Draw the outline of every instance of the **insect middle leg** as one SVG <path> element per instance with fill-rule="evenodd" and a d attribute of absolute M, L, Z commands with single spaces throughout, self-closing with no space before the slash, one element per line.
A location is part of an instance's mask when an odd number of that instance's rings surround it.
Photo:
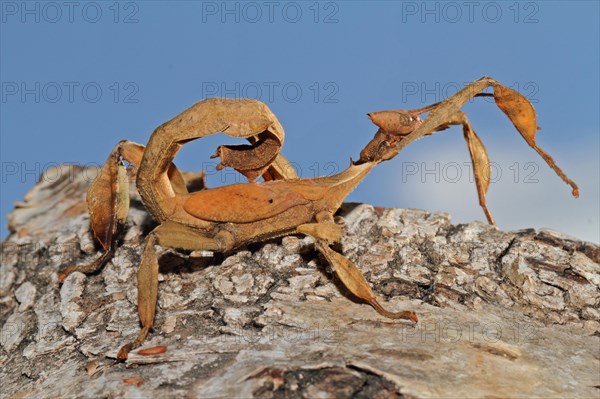
<path fill-rule="evenodd" d="M 230 249 L 233 245 L 233 236 L 225 230 L 221 230 L 212 237 L 208 234 L 204 234 L 176 223 L 166 222 L 153 230 L 147 237 L 140 265 L 137 272 L 138 304 L 138 310 L 141 328 L 135 340 L 122 346 L 117 355 L 117 359 L 122 361 L 128 359 L 128 353 L 141 345 L 154 325 L 158 291 L 158 279 L 159 265 L 154 246 L 158 244 L 165 247 L 173 247 L 191 250 L 206 250 L 224 252 Z"/>

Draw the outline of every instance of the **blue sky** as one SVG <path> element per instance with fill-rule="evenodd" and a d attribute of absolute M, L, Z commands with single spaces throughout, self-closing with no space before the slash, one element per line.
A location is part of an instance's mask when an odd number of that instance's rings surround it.
<path fill-rule="evenodd" d="M 538 142 L 581 187 L 581 199 L 572 199 L 569 189 L 527 145 L 490 99 L 477 99 L 464 107 L 494 163 L 493 180 L 488 193 L 488 205 L 501 229 L 549 227 L 591 241 L 599 242 L 599 169 L 600 49 L 599 2 L 534 2 L 360 2 L 162 2 L 41 2 L 1 1 L 0 51 L 1 111 L 0 117 L 2 178 L 1 213 L 4 218 L 1 237 L 8 235 L 5 216 L 34 184 L 40 171 L 58 163 L 101 164 L 117 141 L 127 138 L 144 144 L 154 128 L 205 97 L 255 97 L 267 102 L 287 130 L 283 152 L 298 168 L 304 178 L 327 174 L 346 167 L 350 156 L 356 157 L 375 131 L 365 113 L 384 109 L 417 108 L 451 95 L 464 84 L 487 74 L 531 98 L 539 115 Z M 449 212 L 455 223 L 486 219 L 479 207 L 468 163 L 470 159 L 459 127 L 415 142 L 394 159 L 381 165 L 346 199 L 383 206 L 413 208 Z M 208 157 L 223 140 L 220 136 L 192 143 L 181 151 L 175 162 L 184 170 L 206 169 L 212 186 L 236 182 L 231 172 L 216 174 Z"/>

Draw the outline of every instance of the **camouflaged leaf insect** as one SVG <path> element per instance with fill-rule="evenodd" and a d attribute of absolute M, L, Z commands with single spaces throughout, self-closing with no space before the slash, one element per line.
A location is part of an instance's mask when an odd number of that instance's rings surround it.
<path fill-rule="evenodd" d="M 371 306 L 384 317 L 417 322 L 417 315 L 411 310 L 392 312 L 382 306 L 358 267 L 330 246 L 341 244 L 343 229 L 334 216 L 346 197 L 377 164 L 394 158 L 405 147 L 416 139 L 447 129 L 453 125 L 461 125 L 473 164 L 479 201 L 490 223 L 494 221 L 486 205 L 486 193 L 490 183 L 490 162 L 482 142 L 460 108 L 472 97 L 492 95 L 481 91 L 491 86 L 496 103 L 526 140 L 559 176 L 573 188 L 573 195 L 578 196 L 577 186 L 535 142 L 537 123 L 534 108 L 525 97 L 488 77 L 483 77 L 441 102 L 413 110 L 392 110 L 368 113 L 369 117 L 379 128 L 372 140 L 363 148 L 357 161 L 351 161 L 347 169 L 333 176 L 303 179 L 298 177 L 288 160 L 279 153 L 285 139 L 283 127 L 268 107 L 260 101 L 248 99 L 208 99 L 201 101 L 155 129 L 146 146 L 127 141 L 119 141 L 89 189 L 87 198 L 91 227 L 104 252 L 91 264 L 67 266 L 60 274 L 60 282 L 72 271 L 89 273 L 99 270 L 111 257 L 120 231 L 125 224 L 128 207 L 128 180 L 125 175 L 124 161 L 137 171 L 135 184 L 145 206 L 157 223 L 157 227 L 148 234 L 137 275 L 139 318 L 142 326 L 135 340 L 121 347 L 117 356 L 121 361 L 127 359 L 129 352 L 143 343 L 154 324 L 158 291 L 158 261 L 154 245 L 181 249 L 228 252 L 245 245 L 287 235 L 309 235 L 316 239 L 315 247 L 332 266 L 338 278 L 350 293 Z M 218 147 L 214 158 L 220 158 L 219 168 L 231 167 L 247 177 L 248 183 L 209 189 L 203 184 L 195 191 L 190 192 L 184 176 L 173 163 L 176 154 L 185 143 L 218 133 L 247 140 L 250 144 Z M 262 176 L 263 182 L 254 182 Z"/>

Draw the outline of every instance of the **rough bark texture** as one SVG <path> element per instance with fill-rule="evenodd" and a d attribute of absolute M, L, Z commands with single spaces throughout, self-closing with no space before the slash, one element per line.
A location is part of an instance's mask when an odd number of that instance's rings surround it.
<path fill-rule="evenodd" d="M 134 351 L 125 365 L 113 361 L 120 345 L 131 340 L 138 331 L 135 273 L 142 249 L 139 242 L 154 225 L 133 190 L 128 224 L 115 258 L 97 275 L 71 274 L 60 287 L 56 273 L 67 264 L 87 262 L 98 254 L 89 230 L 84 194 L 94 171 L 64 165 L 43 177 L 9 216 L 11 235 L 3 242 L 0 272 L 0 381 L 1 397 L 150 397 L 164 394 L 171 397 L 378 397 L 600 397 L 599 333 L 600 271 L 598 246 L 548 230 L 503 232 L 480 222 L 453 226 L 448 215 L 408 209 L 382 209 L 363 204 L 346 204 L 340 212 L 347 222 L 342 252 L 359 266 L 386 307 L 392 310 L 412 309 L 420 316 L 419 324 L 384 319 L 367 305 L 353 301 L 335 280 L 314 249 L 310 238 L 288 237 L 212 258 L 163 248 L 156 327 L 143 347 L 166 345 L 167 352 L 145 357 Z"/>

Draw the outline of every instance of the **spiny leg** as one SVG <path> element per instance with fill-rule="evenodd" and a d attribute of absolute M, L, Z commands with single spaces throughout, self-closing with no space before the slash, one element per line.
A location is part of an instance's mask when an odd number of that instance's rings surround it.
<path fill-rule="evenodd" d="M 68 275 L 74 272 L 80 272 L 86 274 L 90 274 L 95 272 L 101 269 L 105 263 L 109 261 L 113 257 L 114 249 L 110 248 L 105 250 L 101 255 L 91 262 L 86 264 L 78 265 L 70 265 L 61 270 L 58 277 L 58 281 L 62 284 Z"/>
<path fill-rule="evenodd" d="M 451 117 L 470 99 L 477 96 L 489 96 L 489 93 L 480 93 L 490 85 L 493 89 L 493 96 L 498 107 L 504 112 L 527 143 L 536 151 L 564 182 L 571 186 L 573 197 L 579 197 L 579 190 L 577 184 L 566 175 L 555 162 L 553 158 L 537 145 L 535 137 L 538 130 L 536 114 L 532 104 L 524 96 L 489 77 L 484 77 L 468 85 L 452 96 L 446 99 L 430 109 L 429 113 L 423 122 L 417 129 L 400 140 L 396 148 L 398 152 L 415 140 L 434 131 Z"/>
<path fill-rule="evenodd" d="M 380 127 L 375 136 L 362 150 L 357 164 L 368 162 L 382 162 L 394 158 L 401 150 L 414 141 L 422 137 L 447 128 L 452 124 L 462 124 L 474 167 L 479 200 L 489 222 L 493 224 L 493 219 L 485 204 L 485 195 L 489 182 L 489 160 L 484 147 L 465 116 L 459 109 L 471 98 L 493 96 L 497 105 L 508 117 L 525 140 L 546 162 L 564 182 L 571 186 L 573 196 L 579 197 L 578 185 L 560 169 L 551 156 L 536 145 L 535 136 L 538 129 L 536 114 L 532 104 L 524 96 L 488 77 L 483 77 L 462 89 L 454 95 L 438 103 L 414 110 L 394 110 L 377 112 L 368 114 L 372 121 Z M 480 93 L 490 85 L 494 89 L 493 93 Z M 428 112 L 427 118 L 420 120 L 419 115 Z"/>
<path fill-rule="evenodd" d="M 123 361 L 127 359 L 130 351 L 140 346 L 145 340 L 149 332 L 154 325 L 158 291 L 158 274 L 159 266 L 154 247 L 157 243 L 162 246 L 191 250 L 208 250 L 224 252 L 232 247 L 233 243 L 232 238 L 229 232 L 222 230 L 212 237 L 173 222 L 166 222 L 153 230 L 147 237 L 141 262 L 137 272 L 138 304 L 138 310 L 141 328 L 135 340 L 122 346 L 118 351 L 117 359 Z"/>
<path fill-rule="evenodd" d="M 140 346 L 146 338 L 150 330 L 154 324 L 154 319 L 157 300 L 158 286 L 158 262 L 154 248 L 156 238 L 152 232 L 147 238 L 141 262 L 137 272 L 138 304 L 138 311 L 140 320 L 142 327 L 135 340 L 121 347 L 118 352 L 117 359 L 122 361 L 126 360 L 130 351 Z"/>
<path fill-rule="evenodd" d="M 472 160 L 479 202 L 490 224 L 495 224 L 486 204 L 486 193 L 489 186 L 491 172 L 489 159 L 485 148 L 473 129 L 464 112 L 458 111 L 451 115 L 440 125 L 424 135 L 428 135 L 448 129 L 452 125 L 462 125 L 464 135 Z M 391 133 L 380 128 L 376 133 L 374 137 L 361 152 L 358 163 L 373 161 L 384 161 L 395 157 L 398 153 L 398 147 L 407 135 L 395 132 L 400 131 L 402 123 L 414 124 L 412 120 L 408 119 L 418 112 L 424 112 L 428 110 L 424 108 L 419 110 L 409 111 L 398 110 L 394 111 L 385 111 L 372 114 L 372 119 L 378 122 L 382 122 L 384 118 L 397 120 L 394 127 L 395 131 Z M 423 123 L 419 118 L 418 123 Z"/>
<path fill-rule="evenodd" d="M 332 212 L 328 211 L 321 211 L 315 217 L 317 223 L 308 223 L 300 225 L 296 228 L 299 233 L 311 236 L 318 240 L 322 241 L 328 244 L 333 244 L 341 242 L 343 231 L 342 223 L 336 223 L 333 216 Z"/>
<path fill-rule="evenodd" d="M 112 257 L 114 250 L 114 242 L 121 227 L 125 224 L 129 208 L 129 184 L 127 172 L 123 161 L 127 161 L 134 170 L 139 167 L 145 147 L 132 141 L 123 140 L 116 145 L 87 191 L 87 200 L 90 217 L 90 222 L 94 236 L 104 249 L 104 253 L 92 262 L 88 264 L 68 266 L 60 272 L 58 281 L 62 282 L 71 272 L 78 271 L 88 274 L 98 271 Z M 187 193 L 185 181 L 175 165 L 171 164 L 168 169 L 168 175 L 174 191 L 183 194 Z"/>
<path fill-rule="evenodd" d="M 347 258 L 330 248 L 330 245 L 340 241 L 342 232 L 342 227 L 334 222 L 333 215 L 329 212 L 322 212 L 317 215 L 317 223 L 311 223 L 298 226 L 297 231 L 313 236 L 316 240 L 315 246 L 333 268 L 336 274 L 345 287 L 355 296 L 371 305 L 376 311 L 387 318 L 396 319 L 407 319 L 417 323 L 418 319 L 415 312 L 409 311 L 391 312 L 387 310 L 378 302 L 376 297 L 363 275 L 356 265 Z"/>
<path fill-rule="evenodd" d="M 387 318 L 396 319 L 407 319 L 416 322 L 418 321 L 416 313 L 412 311 L 391 312 L 383 308 L 376 298 L 368 283 L 356 265 L 344 256 L 331 249 L 325 241 L 321 240 L 317 240 L 316 247 L 319 251 L 327 260 L 331 264 L 340 280 L 349 291 L 358 298 L 363 300 L 369 304 L 379 313 Z"/>
<path fill-rule="evenodd" d="M 458 111 L 447 119 L 446 123 L 436 128 L 435 132 L 446 130 L 451 125 L 462 125 L 464 137 L 468 146 L 475 178 L 475 182 L 478 194 L 479 203 L 483 210 L 489 223 L 495 224 L 494 220 L 486 205 L 486 195 L 490 182 L 491 171 L 489 158 L 486 150 L 482 142 L 473 129 L 466 115 L 463 111 Z"/>
<path fill-rule="evenodd" d="M 157 227 L 154 232 L 158 239 L 158 244 L 164 247 L 195 251 L 214 251 L 223 253 L 229 251 L 234 248 L 235 240 L 233 234 L 224 228 L 212 234 L 193 229 L 179 223 L 167 221 Z"/>
<path fill-rule="evenodd" d="M 59 276 L 60 283 L 71 273 L 75 271 L 86 273 L 91 273 L 100 269 L 112 256 L 114 240 L 121 226 L 125 222 L 129 206 L 129 186 L 126 169 L 122 161 L 124 159 L 133 164 L 142 156 L 137 152 L 143 152 L 143 146 L 129 141 L 121 141 L 115 147 L 100 170 L 96 178 L 89 187 L 87 194 L 87 200 L 90 217 L 90 223 L 95 237 L 104 249 L 104 253 L 92 263 L 85 265 L 71 265 L 62 270 Z"/>

